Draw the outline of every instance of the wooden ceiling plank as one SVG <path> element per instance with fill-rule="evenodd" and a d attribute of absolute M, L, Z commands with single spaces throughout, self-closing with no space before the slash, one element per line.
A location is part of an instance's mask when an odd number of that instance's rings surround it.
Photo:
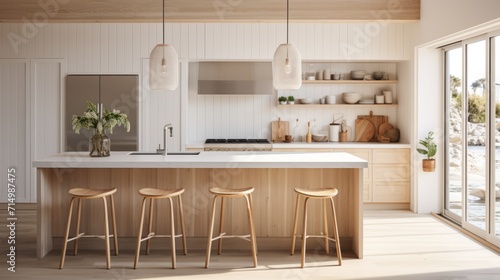
<path fill-rule="evenodd" d="M 0 22 L 20 22 L 33 19 L 35 15 L 42 13 L 49 13 L 48 22 L 162 22 L 162 0 L 70 0 L 50 0 L 39 2 L 39 0 L 0 0 Z M 378 15 L 389 16 L 389 20 L 402 21 L 414 21 L 420 19 L 420 0 L 291 0 L 290 5 L 290 19 L 294 21 L 317 22 L 342 21 L 363 21 L 376 20 Z M 267 0 L 235 1 L 223 0 L 211 1 L 189 0 L 166 0 L 166 18 L 167 22 L 271 22 L 284 20 L 286 7 L 286 0 Z M 50 5 L 43 7 L 38 3 L 60 3 L 59 2 L 67 4 Z M 395 3 L 399 4 L 397 11 L 389 11 L 394 7 Z"/>

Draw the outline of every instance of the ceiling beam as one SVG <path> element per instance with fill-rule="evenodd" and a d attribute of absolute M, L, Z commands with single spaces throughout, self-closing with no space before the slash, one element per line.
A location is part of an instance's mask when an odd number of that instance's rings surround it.
<path fill-rule="evenodd" d="M 162 22 L 162 0 L 0 0 L 0 22 L 21 22 L 26 21 L 49 22 Z M 290 21 L 295 22 L 371 21 L 376 20 L 407 21 L 415 21 L 420 19 L 420 0 L 290 0 Z M 283 21 L 286 17 L 286 0 L 166 0 L 166 10 L 165 14 L 167 22 L 268 22 Z"/>

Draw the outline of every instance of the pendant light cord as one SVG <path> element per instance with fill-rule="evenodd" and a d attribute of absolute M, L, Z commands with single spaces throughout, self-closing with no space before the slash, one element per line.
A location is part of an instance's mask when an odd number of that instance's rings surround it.
<path fill-rule="evenodd" d="M 287 46 L 288 44 L 289 29 L 288 31 L 289 28 L 289 0 L 287 0 Z"/>
<path fill-rule="evenodd" d="M 163 46 L 165 43 L 165 0 L 163 0 L 163 8 L 162 6 L 163 14 L 162 12 L 163 18 L 163 26 L 162 24 L 163 30 L 162 28 L 163 32 L 162 30 L 163 42 Z"/>

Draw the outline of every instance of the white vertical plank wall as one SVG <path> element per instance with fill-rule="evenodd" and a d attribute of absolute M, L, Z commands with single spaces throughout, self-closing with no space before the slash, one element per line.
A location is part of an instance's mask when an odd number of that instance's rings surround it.
<path fill-rule="evenodd" d="M 31 132 L 30 142 L 32 160 L 42 159 L 50 155 L 60 152 L 63 146 L 62 142 L 64 125 L 61 118 L 63 114 L 64 94 L 64 76 L 67 71 L 66 66 L 66 61 L 61 59 L 33 59 L 31 62 L 31 93 L 29 97 L 31 118 L 30 122 Z M 36 200 L 36 194 L 35 169 L 31 167 L 31 197 Z"/>
<path fill-rule="evenodd" d="M 33 59 L 61 59 L 67 67 L 62 70 L 62 77 L 68 74 L 139 74 L 143 85 L 143 59 L 147 59 L 151 50 L 162 38 L 162 25 L 157 23 L 52 23 L 40 26 L 28 34 L 23 23 L 0 23 L 0 59 L 25 59 L 29 62 Z M 299 116 L 302 122 L 308 119 L 316 120 L 317 125 L 324 125 L 329 121 L 331 110 L 317 109 L 295 110 L 291 108 L 279 109 L 275 106 L 276 94 L 265 96 L 199 96 L 192 90 L 181 90 L 170 95 L 153 97 L 143 86 L 140 93 L 145 97 L 141 108 L 157 108 L 153 110 L 141 110 L 142 136 L 150 139 L 141 143 L 141 148 L 151 149 L 158 140 L 159 124 L 153 125 L 154 119 L 160 123 L 166 119 L 168 114 L 175 116 L 185 115 L 185 142 L 201 141 L 208 137 L 269 137 L 269 122 L 280 116 L 293 120 Z M 290 42 L 296 45 L 306 61 L 359 61 L 392 62 L 383 67 L 395 68 L 398 61 L 409 61 L 411 51 L 409 42 L 414 23 L 389 23 L 372 21 L 363 23 L 291 23 L 290 28 Z M 165 28 L 165 40 L 174 46 L 180 57 L 186 61 L 219 60 L 257 60 L 270 61 L 277 46 L 286 40 L 285 23 L 166 23 Z M 36 66 L 37 77 L 29 77 L 28 71 L 25 78 L 28 85 L 47 87 L 42 89 L 31 88 L 37 95 L 42 91 L 51 97 L 34 105 L 37 113 L 45 106 L 57 107 L 62 101 L 52 97 L 61 96 L 64 82 L 54 71 L 57 63 L 49 66 L 39 61 Z M 304 95 L 318 97 L 333 91 L 338 93 L 350 88 L 316 85 L 304 87 L 293 95 L 299 96 Z M 52 129 L 27 126 L 27 130 L 36 131 L 45 135 L 39 137 L 46 143 L 58 143 L 62 140 L 60 123 Z M 187 112 L 181 112 L 180 102 L 177 97 L 180 92 L 188 92 Z M 18 147 L 17 160 L 27 161 L 22 150 L 28 147 Z M 2 101 L 7 100 L 16 92 L 2 90 Z M 23 104 L 16 103 L 17 112 L 27 112 Z M 344 115 L 353 116 L 361 112 L 347 110 Z M 14 164 L 13 159 L 5 160 L 2 156 L 2 164 Z M 358 89 L 367 93 L 376 89 L 370 87 Z M 24 200 L 35 202 L 34 197 L 25 195 Z M 9 74 L 2 72 L 2 81 L 8 80 Z M 30 81 L 44 74 L 44 80 Z M 52 89 L 60 92 L 48 94 Z M 42 140 L 35 145 L 44 145 Z M 390 117 L 396 113 L 388 111 Z M 6 132 L 2 129 L 2 140 Z M 8 86 L 3 82 L 1 88 Z M 177 148 L 181 143 L 174 143 Z M 36 117 L 47 117 L 41 114 Z M 53 120 L 51 115 L 47 121 Z"/>
<path fill-rule="evenodd" d="M 24 59 L 0 59 L 0 130 L 2 134 L 0 138 L 0 156 L 1 160 L 0 165 L 1 169 L 0 178 L 4 187 L 0 188 L 0 202 L 6 202 L 8 197 L 7 180 L 7 170 L 10 168 L 15 168 L 16 181 L 14 182 L 16 203 L 29 202 L 33 200 L 30 182 L 30 155 L 29 142 L 30 132 L 26 125 L 29 123 L 29 101 L 26 100 L 29 93 L 29 61 Z"/>

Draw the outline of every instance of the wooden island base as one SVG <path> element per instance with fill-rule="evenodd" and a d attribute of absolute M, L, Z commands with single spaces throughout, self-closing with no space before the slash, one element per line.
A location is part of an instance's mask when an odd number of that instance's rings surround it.
<path fill-rule="evenodd" d="M 67 191 L 73 187 L 94 188 L 119 188 L 115 195 L 118 232 L 119 237 L 129 238 L 136 237 L 139 225 L 141 200 L 138 190 L 145 187 L 158 188 L 185 188 L 185 192 L 182 196 L 183 202 L 187 236 L 197 243 L 207 236 L 212 198 L 208 190 L 212 187 L 222 187 L 235 188 L 251 186 L 255 188 L 253 195 L 254 218 L 257 238 L 262 241 L 259 247 L 272 242 L 278 238 L 291 238 L 295 201 L 294 188 L 338 188 L 339 194 L 335 199 L 339 231 L 343 248 L 349 246 L 358 258 L 363 258 L 362 193 L 362 168 L 53 168 L 39 167 L 37 171 L 38 179 L 38 226 L 37 257 L 42 258 L 53 249 L 53 238 L 64 236 L 70 198 Z M 227 201 L 226 207 L 225 232 L 237 234 L 249 232 L 244 200 L 232 199 Z M 89 201 L 82 206 L 82 232 L 94 234 L 102 234 L 102 204 L 97 201 Z M 321 233 L 322 225 L 322 209 L 320 200 L 309 203 L 308 229 L 312 232 Z M 159 200 L 156 206 L 156 231 L 166 233 L 168 224 L 168 202 Z M 288 250 L 289 242 L 275 242 L 274 244 Z"/>

